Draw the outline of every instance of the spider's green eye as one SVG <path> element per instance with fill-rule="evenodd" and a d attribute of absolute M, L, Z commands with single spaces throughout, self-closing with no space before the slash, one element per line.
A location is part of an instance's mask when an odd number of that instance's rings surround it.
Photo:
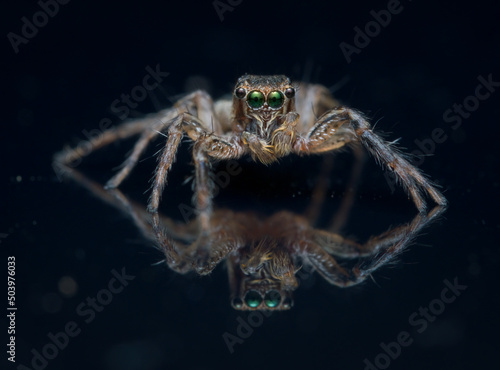
<path fill-rule="evenodd" d="M 271 291 L 266 293 L 265 298 L 264 296 L 264 301 L 267 307 L 273 308 L 277 306 L 281 301 L 281 296 L 279 292 L 275 290 L 273 290 Z"/>
<path fill-rule="evenodd" d="M 279 108 L 283 105 L 284 99 L 284 98 L 283 94 L 279 91 L 273 91 L 268 94 L 267 100 L 269 107 L 275 109 Z"/>
<path fill-rule="evenodd" d="M 262 301 L 262 297 L 261 296 L 257 291 L 251 290 L 245 296 L 245 302 L 249 307 L 254 308 L 259 306 Z"/>
<path fill-rule="evenodd" d="M 264 94 L 259 91 L 255 90 L 250 92 L 247 96 L 247 102 L 250 107 L 254 109 L 260 108 L 264 105 L 265 99 Z"/>

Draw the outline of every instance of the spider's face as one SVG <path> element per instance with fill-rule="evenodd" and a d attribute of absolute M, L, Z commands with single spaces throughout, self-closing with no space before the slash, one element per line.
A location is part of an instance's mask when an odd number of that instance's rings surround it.
<path fill-rule="evenodd" d="M 269 129 L 273 121 L 287 113 L 295 109 L 294 103 L 295 89 L 289 78 L 283 75 L 264 76 L 252 75 L 244 75 L 238 80 L 234 91 L 233 106 L 236 119 L 242 121 L 246 121 L 250 120 L 254 122 L 260 127 L 261 131 L 265 131 Z"/>
<path fill-rule="evenodd" d="M 288 310 L 293 306 L 292 291 L 284 289 L 281 281 L 266 275 L 263 268 L 262 273 L 244 276 L 241 282 L 240 295 L 233 298 L 232 303 L 233 308 L 240 310 Z"/>
<path fill-rule="evenodd" d="M 292 291 L 298 287 L 298 283 L 295 275 L 294 265 L 288 253 L 271 243 L 261 242 L 252 250 L 250 255 L 245 261 L 240 264 L 240 269 L 243 274 L 240 283 L 239 296 L 233 298 L 232 304 L 235 309 L 242 310 L 286 310 L 291 308 L 293 304 L 292 295 Z"/>

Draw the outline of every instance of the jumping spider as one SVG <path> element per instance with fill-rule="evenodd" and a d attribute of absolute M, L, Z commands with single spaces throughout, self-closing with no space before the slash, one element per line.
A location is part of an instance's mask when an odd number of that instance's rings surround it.
<path fill-rule="evenodd" d="M 104 132 L 90 141 L 91 151 L 85 151 L 85 145 L 62 151 L 55 156 L 56 167 L 66 166 L 95 150 L 118 140 L 141 134 L 131 153 L 123 164 L 123 168 L 107 182 L 106 189 L 117 188 L 134 167 L 150 141 L 162 132 L 166 133 L 167 141 L 159 160 L 152 188 L 148 209 L 152 216 L 153 227 L 158 240 L 164 246 L 169 266 L 181 266 L 185 262 L 163 234 L 159 224 L 158 208 L 161 196 L 182 138 L 186 135 L 193 141 L 193 157 L 195 168 L 195 200 L 202 235 L 210 233 L 211 224 L 213 188 L 210 172 L 212 161 L 236 159 L 249 154 L 255 161 L 268 164 L 292 153 L 300 155 L 321 154 L 334 151 L 347 145 L 354 146 L 361 144 L 374 156 L 375 160 L 393 173 L 398 181 L 409 194 L 420 212 L 426 211 L 425 192 L 438 204 L 444 206 L 447 200 L 425 177 L 417 168 L 412 165 L 389 143 L 373 132 L 368 122 L 362 114 L 350 108 L 340 105 L 324 86 L 304 83 L 293 85 L 287 76 L 279 75 L 269 76 L 245 75 L 238 79 L 231 99 L 221 99 L 214 102 L 208 94 L 202 91 L 196 91 L 179 100 L 173 107 L 138 120 L 128 122 Z M 197 265 L 202 265 L 208 257 L 210 250 L 199 250 Z"/>
<path fill-rule="evenodd" d="M 422 228 L 438 218 L 446 207 L 437 206 L 427 214 L 418 213 L 412 221 L 370 238 L 364 245 L 348 239 L 333 231 L 316 229 L 306 217 L 287 211 L 280 211 L 267 218 L 251 212 L 236 212 L 217 208 L 212 214 L 207 235 L 200 229 L 198 220 L 194 219 L 188 223 L 180 223 L 158 214 L 158 224 L 168 241 L 163 241 L 159 247 L 165 252 L 167 264 L 176 271 L 183 274 L 195 270 L 201 274 L 208 274 L 219 264 L 226 260 L 232 305 L 236 310 L 288 310 L 294 305 L 292 294 L 299 284 L 296 274 L 302 266 L 309 266 L 308 272 L 316 271 L 331 284 L 341 287 L 347 287 L 361 283 L 376 270 L 390 262 L 403 251 Z M 156 233 L 150 222 L 150 215 L 144 206 L 130 200 L 117 189 L 107 190 L 74 169 L 67 168 L 64 172 L 101 199 L 129 215 L 146 238 L 156 242 Z M 193 265 L 200 250 L 209 250 L 209 258 L 200 266 Z M 348 268 L 338 263 L 337 258 L 357 261 L 352 268 Z M 181 263 L 173 263 L 171 256 L 174 251 Z M 346 219 L 341 217 L 336 226 L 340 227 Z"/>

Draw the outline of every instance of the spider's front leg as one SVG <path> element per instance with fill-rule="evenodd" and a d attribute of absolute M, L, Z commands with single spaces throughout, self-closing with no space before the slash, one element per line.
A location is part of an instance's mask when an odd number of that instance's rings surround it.
<path fill-rule="evenodd" d="M 304 248 L 305 257 L 329 283 L 342 287 L 347 287 L 361 283 L 376 270 L 389 262 L 406 248 L 411 241 L 424 227 L 437 218 L 446 208 L 441 206 L 437 206 L 426 215 L 419 213 L 409 224 L 401 226 L 370 239 L 367 243 L 361 244 L 345 239 L 338 235 L 313 230 L 311 237 L 313 241 Z M 347 258 L 364 257 L 369 257 L 358 264 L 351 269 L 343 268 L 329 253 Z"/>
<path fill-rule="evenodd" d="M 420 212 L 425 212 L 426 204 L 423 198 L 422 189 L 439 205 L 444 206 L 448 203 L 443 195 L 433 186 L 417 168 L 412 165 L 389 143 L 373 132 L 367 120 L 359 113 L 351 109 L 343 107 L 337 107 L 325 113 L 310 130 L 301 146 L 296 144 L 294 150 L 299 153 L 322 153 L 334 150 L 354 141 L 361 142 L 366 149 L 375 157 L 376 161 L 382 164 L 392 172 L 411 196 L 416 206 Z"/>
<path fill-rule="evenodd" d="M 195 194 L 197 214 L 197 220 L 200 233 L 197 242 L 196 255 L 194 265 L 201 266 L 209 257 L 210 253 L 208 240 L 211 224 L 213 188 L 214 188 L 211 177 L 211 166 L 210 157 L 218 159 L 228 159 L 241 157 L 245 149 L 240 146 L 236 140 L 229 142 L 225 138 L 209 132 L 201 120 L 187 113 L 183 113 L 174 119 L 168 130 L 168 139 L 157 167 L 148 208 L 152 216 L 152 224 L 159 243 L 164 249 L 167 256 L 175 259 L 176 253 L 168 237 L 161 227 L 158 211 L 160 198 L 167 181 L 167 176 L 175 159 L 176 154 L 182 138 L 185 132 L 195 143 L 193 149 L 193 158 L 195 166 Z"/>

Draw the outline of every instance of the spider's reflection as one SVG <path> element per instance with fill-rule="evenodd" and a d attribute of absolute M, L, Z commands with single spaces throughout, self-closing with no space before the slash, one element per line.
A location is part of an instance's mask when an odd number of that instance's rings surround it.
<path fill-rule="evenodd" d="M 251 212 L 236 212 L 222 208 L 214 212 L 208 232 L 200 233 L 199 220 L 195 219 L 187 223 L 177 222 L 165 216 L 159 217 L 162 233 L 162 240 L 158 241 L 150 223 L 150 215 L 144 206 L 130 200 L 118 190 L 108 191 L 76 170 L 67 168 L 64 172 L 101 199 L 127 213 L 145 236 L 159 246 L 165 254 L 167 266 L 180 273 L 195 271 L 202 275 L 210 273 L 219 263 L 226 261 L 231 292 L 231 304 L 237 310 L 286 310 L 293 306 L 292 292 L 298 287 L 296 274 L 302 265 L 310 266 L 332 284 L 341 287 L 347 287 L 361 283 L 373 272 L 390 261 L 403 250 L 422 228 L 438 217 L 445 208 L 438 206 L 426 214 L 420 213 L 410 222 L 373 237 L 363 244 L 345 238 L 334 231 L 315 229 L 306 217 L 287 211 L 281 211 L 267 217 Z M 337 262 L 337 258 L 355 261 L 353 267 L 347 268 Z"/>

